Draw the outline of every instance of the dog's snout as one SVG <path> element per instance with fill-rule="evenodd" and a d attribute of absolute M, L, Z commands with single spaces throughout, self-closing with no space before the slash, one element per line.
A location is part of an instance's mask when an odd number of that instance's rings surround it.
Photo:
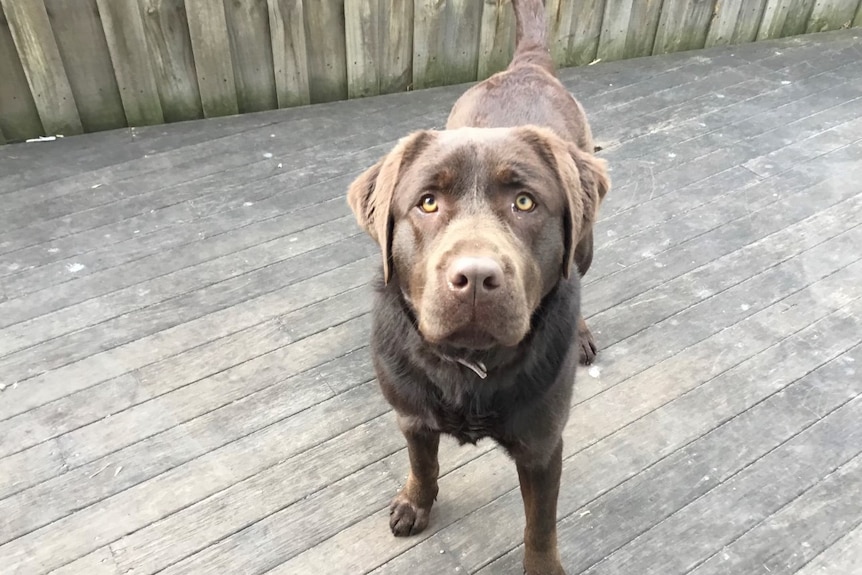
<path fill-rule="evenodd" d="M 501 287 L 503 280 L 503 271 L 501 265 L 493 259 L 488 257 L 461 257 L 454 260 L 448 268 L 447 273 L 448 286 L 451 290 L 465 295 L 474 293 L 478 296 Z"/>

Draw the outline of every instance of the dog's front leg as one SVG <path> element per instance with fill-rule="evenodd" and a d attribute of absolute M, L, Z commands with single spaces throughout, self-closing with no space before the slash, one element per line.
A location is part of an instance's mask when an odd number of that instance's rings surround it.
<path fill-rule="evenodd" d="M 431 508 L 438 492 L 437 480 L 439 472 L 438 455 L 439 433 L 418 424 L 413 418 L 399 416 L 398 421 L 407 441 L 410 464 L 410 473 L 405 486 L 392 501 L 390 507 L 390 528 L 395 536 L 405 536 L 417 534 L 427 526 Z"/>
<path fill-rule="evenodd" d="M 524 570 L 527 575 L 564 575 L 557 546 L 556 521 L 556 513 L 562 466 L 562 441 L 560 441 L 546 465 L 540 467 L 526 458 L 517 458 L 516 462 L 526 517 Z"/>

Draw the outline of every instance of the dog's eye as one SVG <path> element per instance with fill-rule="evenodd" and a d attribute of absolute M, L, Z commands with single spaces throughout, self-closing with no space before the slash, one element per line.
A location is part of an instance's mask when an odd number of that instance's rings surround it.
<path fill-rule="evenodd" d="M 423 212 L 428 213 L 434 213 L 438 211 L 438 205 L 435 196 L 431 194 L 425 194 L 420 200 L 418 206 Z"/>
<path fill-rule="evenodd" d="M 526 212 L 532 211 L 535 207 L 535 202 L 530 195 L 525 193 L 521 193 L 515 198 L 514 207 L 517 211 Z"/>

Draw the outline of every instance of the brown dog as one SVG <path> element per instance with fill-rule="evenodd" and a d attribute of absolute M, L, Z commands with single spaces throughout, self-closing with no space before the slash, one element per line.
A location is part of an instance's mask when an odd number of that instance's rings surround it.
<path fill-rule="evenodd" d="M 543 0 L 515 0 L 517 40 L 515 55 L 508 69 L 471 88 L 455 103 L 445 131 L 419 131 L 401 140 L 394 150 L 354 181 L 347 196 L 359 223 L 380 245 L 383 258 L 381 279 L 377 282 L 373 318 L 372 355 L 381 390 L 396 412 L 408 445 L 411 470 L 406 485 L 391 504 L 390 528 L 398 537 L 418 533 L 426 526 L 437 491 L 439 433 L 449 433 L 463 443 L 491 437 L 504 447 L 516 462 L 526 514 L 524 570 L 530 575 L 563 573 L 556 542 L 556 508 L 562 463 L 562 432 L 567 420 L 577 356 L 586 364 L 593 359 L 596 347 L 580 313 L 580 277 L 588 270 L 592 257 L 592 227 L 609 184 L 604 162 L 594 158 L 592 138 L 583 109 L 556 78 L 548 49 Z"/>

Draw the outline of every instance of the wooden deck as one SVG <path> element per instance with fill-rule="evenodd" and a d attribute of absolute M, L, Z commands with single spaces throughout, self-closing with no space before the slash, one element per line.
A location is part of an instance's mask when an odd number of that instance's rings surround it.
<path fill-rule="evenodd" d="M 199 574 L 520 573 L 522 512 L 514 466 L 488 441 L 474 448 L 441 447 L 442 489 L 427 533 L 398 541 L 389 534 L 385 508 L 407 473 L 404 443 L 373 379 L 367 349 L 370 273 L 378 263 L 375 246 L 356 228 L 344 198 L 347 183 L 412 128 L 441 126 L 460 88 L 445 88 L 275 112 L 0 147 L 0 430 L 0 572 L 12 574 Z M 598 251 L 586 283 L 584 305 L 601 347 L 598 365 L 579 373 L 566 445 L 558 530 L 569 574 L 861 574 L 862 570 L 862 86 L 862 30 L 847 31 L 565 70 L 561 75 L 586 106 L 615 180 L 598 227 Z"/>

